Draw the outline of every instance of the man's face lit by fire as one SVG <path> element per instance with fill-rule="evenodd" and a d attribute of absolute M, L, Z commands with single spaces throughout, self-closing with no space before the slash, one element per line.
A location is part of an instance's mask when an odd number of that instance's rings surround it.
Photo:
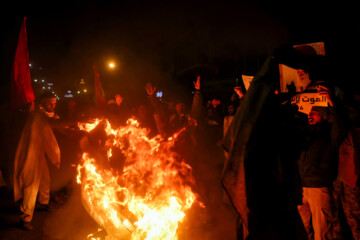
<path fill-rule="evenodd" d="M 141 104 L 138 108 L 138 115 L 143 118 L 145 118 L 147 115 L 147 110 L 146 106 L 142 105 Z"/>
<path fill-rule="evenodd" d="M 186 108 L 185 104 L 180 102 L 181 103 L 177 103 L 176 106 L 176 110 L 179 115 L 181 115 L 185 114 L 185 108 Z"/>
<path fill-rule="evenodd" d="M 309 125 L 315 125 L 320 124 L 323 120 L 323 119 L 320 114 L 316 111 L 310 111 L 309 116 L 308 114 L 308 119 Z"/>
<path fill-rule="evenodd" d="M 228 108 L 228 114 L 230 115 L 234 115 L 235 111 L 235 109 L 234 105 L 229 105 Z"/>
<path fill-rule="evenodd" d="M 54 112 L 54 111 L 56 104 L 56 98 L 49 98 L 42 100 L 41 106 L 42 104 L 42 107 L 46 110 L 44 111 L 50 112 Z"/>

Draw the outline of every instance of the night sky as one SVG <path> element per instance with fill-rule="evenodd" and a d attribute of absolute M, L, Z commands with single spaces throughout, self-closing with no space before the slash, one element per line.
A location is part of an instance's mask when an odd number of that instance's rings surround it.
<path fill-rule="evenodd" d="M 44 78 L 55 83 L 63 92 L 81 78 L 91 81 L 93 74 L 91 67 L 93 63 L 98 64 L 104 86 L 110 96 L 115 92 L 134 93 L 144 91 L 144 83 L 150 81 L 157 85 L 169 86 L 176 85 L 174 78 L 188 72 L 187 77 L 193 77 L 190 70 L 197 66 L 217 66 L 221 63 L 234 61 L 241 62 L 236 73 L 245 74 L 254 74 L 262 60 L 271 55 L 276 47 L 286 44 L 297 44 L 324 41 L 327 55 L 339 61 L 339 69 L 349 72 L 350 66 L 358 66 L 350 57 L 358 55 L 360 32 L 358 17 L 355 13 L 356 8 L 350 4 L 346 5 L 344 1 L 334 3 L 313 1 L 268 1 L 264 3 L 259 1 L 85 1 L 68 2 L 64 1 L 30 2 L 25 3 L 17 2 L 3 8 L 7 14 L 2 16 L 3 35 L 2 40 L 2 70 L 1 74 L 2 88 L 2 102 L 7 100 L 10 71 L 18 33 L 23 16 L 27 16 L 27 30 L 30 61 L 34 69 L 42 68 L 41 73 Z M 109 58 L 115 60 L 118 66 L 117 70 L 110 72 L 104 67 Z M 216 74 L 207 77 L 204 82 L 216 79 Z M 193 79 L 189 79 L 186 84 L 191 83 Z"/>

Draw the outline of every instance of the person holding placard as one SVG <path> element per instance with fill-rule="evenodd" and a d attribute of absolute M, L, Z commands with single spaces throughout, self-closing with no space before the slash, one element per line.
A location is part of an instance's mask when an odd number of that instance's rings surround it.
<path fill-rule="evenodd" d="M 332 185 L 337 176 L 338 150 L 341 143 L 345 136 L 346 132 L 338 110 L 331 97 L 327 88 L 321 87 L 319 94 L 324 96 L 328 99 L 329 107 L 313 106 L 308 116 L 308 121 L 309 125 L 304 134 L 305 140 L 303 149 L 297 162 L 301 178 L 303 193 L 302 205 L 298 206 L 298 209 L 307 232 L 310 239 L 320 240 L 327 239 L 339 239 L 339 234 L 335 228 L 338 224 L 335 212 L 334 199 L 332 193 Z"/>

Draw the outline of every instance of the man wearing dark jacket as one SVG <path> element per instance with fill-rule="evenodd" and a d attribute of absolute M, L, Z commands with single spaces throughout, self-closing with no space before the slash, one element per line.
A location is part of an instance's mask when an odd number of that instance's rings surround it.
<path fill-rule="evenodd" d="M 346 131 L 344 130 L 340 116 L 329 95 L 328 90 L 323 87 L 319 93 L 325 95 L 329 102 L 330 107 L 312 107 L 311 111 L 308 115 L 309 126 L 305 133 L 305 141 L 304 150 L 302 151 L 298 160 L 298 164 L 303 190 L 303 205 L 297 206 L 306 230 L 310 239 L 320 240 L 329 239 L 339 239 L 334 228 L 337 220 L 334 213 L 334 201 L 331 188 L 333 183 L 337 176 L 338 150 Z"/>

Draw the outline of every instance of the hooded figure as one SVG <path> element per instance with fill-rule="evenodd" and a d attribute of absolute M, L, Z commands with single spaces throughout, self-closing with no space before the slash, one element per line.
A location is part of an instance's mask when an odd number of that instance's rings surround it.
<path fill-rule="evenodd" d="M 295 239 L 306 239 L 307 237 L 299 215 L 297 211 L 297 205 L 301 204 L 301 191 L 300 180 L 296 164 L 296 160 L 300 151 L 298 147 L 299 135 L 292 113 L 294 112 L 290 105 L 281 105 L 281 97 L 275 94 L 278 81 L 278 60 L 273 57 L 267 60 L 259 72 L 255 76 L 250 87 L 234 117 L 224 139 L 224 147 L 228 154 L 225 164 L 222 179 L 222 184 L 239 216 L 237 227 L 237 240 L 267 239 L 282 240 Z"/>
<path fill-rule="evenodd" d="M 50 123 L 51 119 L 58 118 L 54 112 L 54 108 L 56 103 L 56 97 L 50 94 L 43 94 L 41 97 L 41 107 L 35 110 L 26 123 L 19 141 L 15 155 L 14 176 L 14 200 L 17 201 L 22 198 L 20 209 L 22 213 L 21 218 L 22 225 L 24 229 L 28 230 L 32 229 L 31 222 L 36 203 L 36 201 L 42 206 L 48 206 L 50 197 L 50 178 L 47 159 L 59 168 L 60 164 L 60 150 L 56 139 L 51 128 Z"/>

